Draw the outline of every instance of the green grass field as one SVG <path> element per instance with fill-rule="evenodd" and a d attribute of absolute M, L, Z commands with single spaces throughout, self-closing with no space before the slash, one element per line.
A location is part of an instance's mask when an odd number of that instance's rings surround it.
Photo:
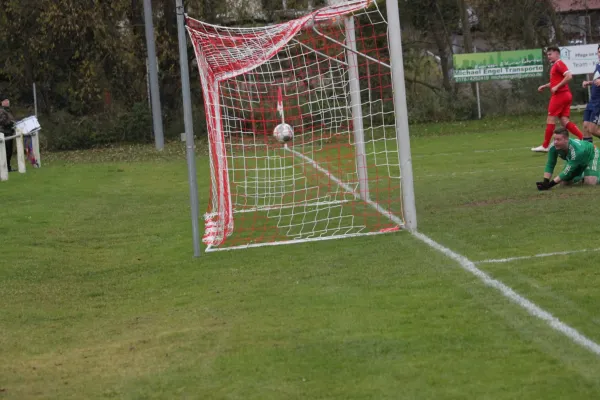
<path fill-rule="evenodd" d="M 600 399 L 600 356 L 574 342 L 461 268 L 459 264 L 405 232 L 379 236 L 205 254 L 193 259 L 184 148 L 177 142 L 158 155 L 145 146 L 43 155 L 43 168 L 21 175 L 14 173 L 0 187 L 3 214 L 0 220 L 0 399 L 180 399 Z M 572 187 L 538 193 L 533 183 L 541 177 L 546 157 L 528 150 L 540 142 L 544 126 L 543 116 L 413 126 L 412 151 L 420 232 L 474 262 L 480 268 L 596 343 L 600 343 L 600 250 L 600 208 L 595 206 L 600 188 Z M 210 180 L 207 156 L 198 157 L 198 177 L 203 210 Z M 589 251 L 534 258 L 538 254 L 583 250 Z M 480 261 L 521 257 L 501 264 Z"/>

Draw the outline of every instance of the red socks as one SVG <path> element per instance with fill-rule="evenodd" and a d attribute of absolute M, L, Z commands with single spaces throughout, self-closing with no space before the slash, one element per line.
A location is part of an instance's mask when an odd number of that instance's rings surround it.
<path fill-rule="evenodd" d="M 544 148 L 548 148 L 555 128 L 555 124 L 547 124 L 545 132 L 545 136 L 544 140 L 543 145 Z"/>
<path fill-rule="evenodd" d="M 583 134 L 573 122 L 569 122 L 565 127 L 568 131 L 578 137 L 579 140 L 583 139 Z"/>

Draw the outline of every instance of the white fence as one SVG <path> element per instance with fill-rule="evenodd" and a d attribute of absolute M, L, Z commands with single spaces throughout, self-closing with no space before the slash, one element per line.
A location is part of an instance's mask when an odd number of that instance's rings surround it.
<path fill-rule="evenodd" d="M 15 135 L 5 137 L 4 133 L 0 133 L 0 181 L 4 181 L 8 180 L 9 175 L 6 150 L 5 141 L 10 140 L 14 140 L 16 144 L 17 153 L 18 173 L 26 173 L 26 162 L 29 161 L 31 165 L 38 168 L 41 167 L 41 162 L 39 146 L 39 133 L 41 129 L 36 117 L 32 116 L 19 121 L 15 125 Z M 25 144 L 26 137 L 31 139 L 30 143 L 28 140 L 27 153 L 27 161 L 26 159 Z"/>

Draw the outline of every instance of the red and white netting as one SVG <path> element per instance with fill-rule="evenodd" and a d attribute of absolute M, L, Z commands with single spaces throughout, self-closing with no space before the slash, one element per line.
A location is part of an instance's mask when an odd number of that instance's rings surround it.
<path fill-rule="evenodd" d="M 196 54 L 204 96 L 210 148 L 211 192 L 205 219 L 204 243 L 213 249 L 274 243 L 314 240 L 387 232 L 402 227 L 400 176 L 387 38 L 387 22 L 376 4 L 366 0 L 358 0 L 325 7 L 295 20 L 264 27 L 236 28 L 211 25 L 188 17 L 186 23 Z M 279 124 L 288 124 L 293 131 L 293 139 L 282 143 L 272 134 Z"/>

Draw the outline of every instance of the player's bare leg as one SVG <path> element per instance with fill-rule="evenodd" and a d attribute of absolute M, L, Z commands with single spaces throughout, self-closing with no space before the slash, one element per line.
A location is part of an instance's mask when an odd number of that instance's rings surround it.
<path fill-rule="evenodd" d="M 599 138 L 600 138 L 600 130 L 598 126 L 592 122 L 588 121 L 584 121 L 584 132 L 583 130 L 584 137 L 590 137 L 595 136 Z"/>

